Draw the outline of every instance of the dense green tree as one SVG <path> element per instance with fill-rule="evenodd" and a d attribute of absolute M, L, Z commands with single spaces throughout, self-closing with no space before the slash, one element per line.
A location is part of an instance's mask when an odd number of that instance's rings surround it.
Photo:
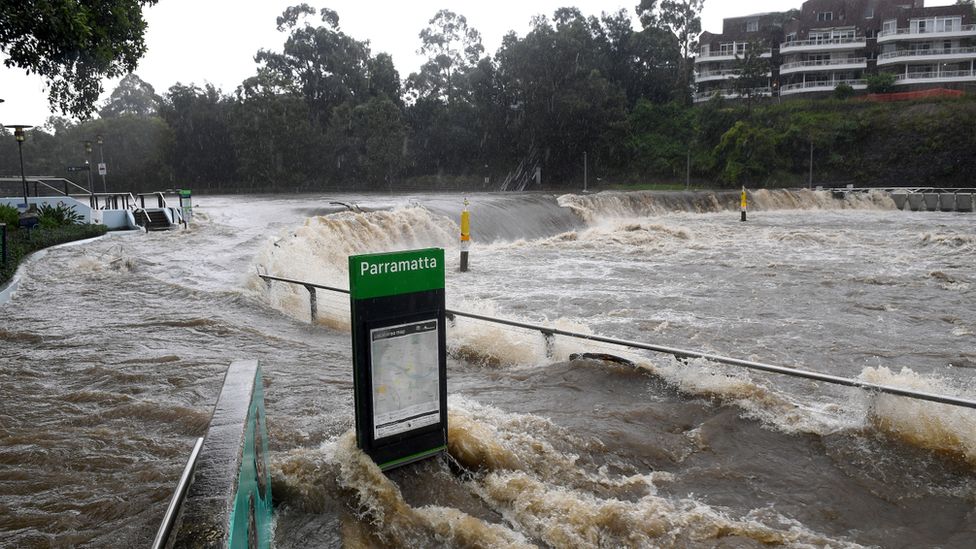
<path fill-rule="evenodd" d="M 448 10 L 439 10 L 429 22 L 429 26 L 420 32 L 421 46 L 418 53 L 427 56 L 428 60 L 422 67 L 419 74 L 412 74 L 409 79 L 409 88 L 415 93 L 415 98 L 432 97 L 449 103 L 460 99 L 464 74 L 476 65 L 484 51 L 480 33 L 474 28 L 469 26 L 465 17 Z"/>
<path fill-rule="evenodd" d="M 281 53 L 261 49 L 254 58 L 260 64 L 259 73 L 264 79 L 262 83 L 280 87 L 285 91 L 301 96 L 307 101 L 310 111 L 322 125 L 326 125 L 333 109 L 348 101 L 360 102 L 368 99 L 370 54 L 367 44 L 354 39 L 340 30 L 338 13 L 325 8 L 320 11 L 322 26 L 313 26 L 306 21 L 308 17 L 316 13 L 307 3 L 287 8 L 278 21 L 278 30 L 289 33 Z"/>
<path fill-rule="evenodd" d="M 733 88 L 739 97 L 744 98 L 747 106 L 751 107 L 755 99 L 761 96 L 769 86 L 771 65 L 769 61 L 762 56 L 766 50 L 765 45 L 755 40 L 748 43 L 742 53 L 735 56 L 735 65 L 737 72 L 737 76 L 733 81 Z"/>
<path fill-rule="evenodd" d="M 95 110 L 95 104 L 102 91 L 102 79 L 121 76 L 134 70 L 146 49 L 143 37 L 146 27 L 142 14 L 143 7 L 154 5 L 157 0 L 34 0 L 27 2 L 12 0 L 0 0 L 0 50 L 8 57 L 3 61 L 6 67 L 17 67 L 42 76 L 47 82 L 50 105 L 65 114 L 86 118 Z"/>
<path fill-rule="evenodd" d="M 769 175 L 782 166 L 782 161 L 777 154 L 777 136 L 775 130 L 754 125 L 746 121 L 737 121 L 723 136 L 714 153 L 721 167 L 720 177 L 723 181 L 736 185 L 756 185 L 765 184 Z"/>
<path fill-rule="evenodd" d="M 664 104 L 655 104 L 645 99 L 638 102 L 629 117 L 629 127 L 630 135 L 627 143 L 631 153 L 631 169 L 642 175 L 659 175 L 676 176 L 685 172 L 688 156 L 695 135 L 693 115 L 693 111 L 682 104 L 675 102 Z"/>
<path fill-rule="evenodd" d="M 182 185 L 191 184 L 195 185 L 229 183 L 237 180 L 237 163 L 230 123 L 232 102 L 212 85 L 208 84 L 202 89 L 194 85 L 177 84 L 169 88 L 159 113 L 172 130 L 174 138 L 169 160 L 176 177 Z"/>
<path fill-rule="evenodd" d="M 387 97 L 377 97 L 359 105 L 345 104 L 336 109 L 326 136 L 326 144 L 335 162 L 334 171 L 337 182 L 341 187 L 361 189 L 373 189 L 380 188 L 392 190 L 394 182 L 399 178 L 404 162 L 404 149 L 405 131 L 399 107 Z"/>
<path fill-rule="evenodd" d="M 107 100 L 105 104 L 99 112 L 100 116 L 104 118 L 116 117 L 124 115 L 131 115 L 147 117 L 154 115 L 158 112 L 161 99 L 155 92 L 154 87 L 145 82 L 134 73 L 130 73 L 123 78 Z"/>
<path fill-rule="evenodd" d="M 679 81 L 683 89 L 690 90 L 691 64 L 691 58 L 698 45 L 698 37 L 701 33 L 701 25 L 700 14 L 704 4 L 704 0 L 662 0 L 660 17 L 661 21 L 676 37 L 681 52 L 679 72 Z"/>
<path fill-rule="evenodd" d="M 889 72 L 881 72 L 870 75 L 866 77 L 867 89 L 868 93 L 889 93 L 893 90 L 896 79 L 895 75 Z"/>

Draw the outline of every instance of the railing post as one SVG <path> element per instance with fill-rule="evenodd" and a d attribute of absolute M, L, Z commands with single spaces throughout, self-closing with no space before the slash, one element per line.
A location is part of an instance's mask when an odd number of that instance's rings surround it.
<path fill-rule="evenodd" d="M 7 232 L 5 223 L 0 223 L 0 248 L 2 248 L 2 251 L 0 251 L 0 266 L 6 267 L 8 254 L 7 249 Z"/>
<path fill-rule="evenodd" d="M 554 353 L 555 334 L 551 331 L 545 330 L 539 330 L 543 334 L 545 346 L 545 355 L 547 359 L 551 359 L 553 357 Z"/>
<path fill-rule="evenodd" d="M 310 310 L 310 314 L 311 322 L 314 323 L 317 321 L 317 298 L 316 287 L 309 285 L 305 285 L 305 287 L 309 293 Z"/>

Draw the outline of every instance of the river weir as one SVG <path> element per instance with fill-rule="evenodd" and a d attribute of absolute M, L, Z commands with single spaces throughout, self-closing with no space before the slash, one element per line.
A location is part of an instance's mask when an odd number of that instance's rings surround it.
<path fill-rule="evenodd" d="M 452 310 L 795 367 L 872 383 L 971 399 L 976 397 L 976 244 L 971 213 L 899 211 L 887 193 L 852 193 L 837 199 L 830 192 L 762 190 L 749 192 L 749 222 L 740 223 L 738 193 L 469 194 L 471 221 L 470 272 L 459 273 L 459 216 L 465 196 L 440 194 L 199 197 L 188 230 L 118 235 L 52 250 L 24 265 L 18 289 L 0 311 L 0 547 L 148 547 L 195 439 L 205 433 L 225 369 L 234 359 L 259 360 L 263 370 L 277 547 L 971 547 L 976 524 L 976 413 L 971 410 L 580 340 L 558 337 L 549 343 L 537 332 L 458 317 L 448 328 L 449 455 L 383 473 L 355 446 L 348 295 L 318 291 L 314 323 L 306 287 L 261 279 L 258 273 L 346 289 L 348 255 L 431 247 L 446 249 L 446 305 Z"/>

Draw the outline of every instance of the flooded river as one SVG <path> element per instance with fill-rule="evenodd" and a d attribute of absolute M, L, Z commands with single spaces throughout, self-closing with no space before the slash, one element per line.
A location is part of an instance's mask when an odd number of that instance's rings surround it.
<path fill-rule="evenodd" d="M 472 219 L 471 271 L 458 273 L 458 217 L 463 195 L 198 197 L 189 230 L 120 234 L 51 250 L 25 264 L 18 290 L 0 312 L 0 547 L 133 547 L 149 545 L 195 438 L 204 434 L 226 368 L 233 359 L 259 359 L 263 367 L 276 509 L 275 547 L 905 547 L 972 547 L 976 529 L 976 412 L 780 376 L 558 337 L 550 357 L 540 334 L 460 318 L 448 329 L 449 455 L 382 474 L 354 447 L 348 295 L 318 293 L 318 322 L 310 323 L 308 292 L 302 286 L 262 282 L 256 272 L 347 288 L 347 255 L 435 246 L 447 249 L 447 306 L 455 310 L 789 366 L 936 393 L 976 398 L 976 217 L 972 214 L 897 212 L 887 195 L 856 195 L 840 201 L 818 192 L 756 191 L 747 223 L 739 222 L 737 194 L 643 193 L 470 195 Z M 569 357 L 584 352 L 617 354 L 635 365 Z M 355 213 L 332 201 L 357 203 L 364 211 Z"/>

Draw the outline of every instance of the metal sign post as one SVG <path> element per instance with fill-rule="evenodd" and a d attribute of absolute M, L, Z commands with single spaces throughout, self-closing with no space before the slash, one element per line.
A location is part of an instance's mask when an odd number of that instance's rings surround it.
<path fill-rule="evenodd" d="M 357 444 L 383 471 L 435 455 L 446 449 L 447 438 L 446 340 L 445 336 L 444 249 L 426 249 L 391 253 L 350 256 L 349 261 Z"/>

